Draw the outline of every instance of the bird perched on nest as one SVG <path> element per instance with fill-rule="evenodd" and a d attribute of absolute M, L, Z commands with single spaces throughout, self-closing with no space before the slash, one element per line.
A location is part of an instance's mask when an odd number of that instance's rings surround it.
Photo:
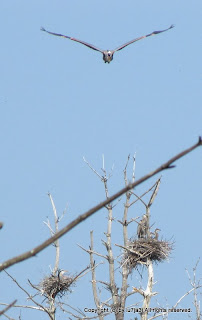
<path fill-rule="evenodd" d="M 145 38 L 151 36 L 164 32 L 174 27 L 174 25 L 172 25 L 168 28 L 163 30 L 158 31 L 154 31 L 151 33 L 134 39 L 130 41 L 129 41 L 113 50 L 102 50 L 98 48 L 93 45 L 86 42 L 72 37 L 57 33 L 51 32 L 42 27 L 41 26 L 41 31 L 43 31 L 49 33 L 49 34 L 65 38 L 78 42 L 94 50 L 102 53 L 103 55 L 103 59 L 105 63 L 110 63 L 113 59 L 113 57 L 114 53 L 118 51 L 135 42 Z"/>
<path fill-rule="evenodd" d="M 154 236 L 153 239 L 158 240 L 159 237 L 159 233 L 158 232 L 162 230 L 158 228 L 157 228 L 154 230 L 154 234 L 152 231 L 151 234 L 152 235 Z"/>
<path fill-rule="evenodd" d="M 139 224 L 138 222 L 137 234 L 139 239 L 142 238 L 146 238 L 147 230 L 147 216 L 145 215 L 143 215 L 142 220 L 140 220 Z"/>
<path fill-rule="evenodd" d="M 65 270 L 57 270 L 57 274 L 50 274 L 52 275 L 46 277 L 41 281 L 39 285 L 41 293 L 50 299 L 55 299 L 55 298 L 58 294 L 61 298 L 66 292 L 70 291 L 70 287 L 73 283 L 73 278 L 70 276 L 63 275 L 68 272 Z"/>
<path fill-rule="evenodd" d="M 69 271 L 65 270 L 61 269 L 62 270 L 58 270 L 58 278 L 65 277 L 67 277 L 63 275 Z"/>

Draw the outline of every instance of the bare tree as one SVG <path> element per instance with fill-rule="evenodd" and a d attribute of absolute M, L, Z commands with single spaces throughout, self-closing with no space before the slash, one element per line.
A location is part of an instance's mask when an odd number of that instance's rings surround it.
<path fill-rule="evenodd" d="M 7 310 L 14 306 L 16 308 L 26 309 L 30 309 L 45 312 L 48 316 L 50 320 L 55 320 L 55 316 L 56 310 L 59 305 L 58 297 L 61 298 L 66 294 L 71 292 L 72 286 L 75 286 L 77 280 L 82 277 L 86 273 L 89 268 L 88 266 L 81 271 L 77 275 L 72 275 L 66 270 L 59 268 L 60 262 L 60 247 L 59 238 L 52 244 L 55 248 L 55 261 L 54 266 L 50 274 L 44 277 L 39 284 L 35 285 L 28 278 L 28 282 L 31 288 L 34 293 L 30 293 L 13 276 L 5 270 L 4 271 L 8 276 L 17 285 L 20 290 L 24 292 L 28 300 L 32 301 L 32 305 L 20 305 L 16 304 L 17 300 L 10 304 L 3 310 L 2 309 L 2 314 L 6 315 Z M 52 236 L 59 231 L 59 223 L 64 216 L 65 210 L 60 218 L 58 216 L 57 211 L 51 194 L 48 193 L 52 207 L 54 216 L 54 228 L 52 227 L 49 218 L 44 223 L 48 228 Z M 7 305 L 1 303 L 0 305 Z"/>
<path fill-rule="evenodd" d="M 123 320 L 126 307 L 126 301 L 131 295 L 140 294 L 143 299 L 142 310 L 141 315 L 141 319 L 146 320 L 148 313 L 147 309 L 149 308 L 151 298 L 158 293 L 153 292 L 153 261 L 162 261 L 167 258 L 172 248 L 171 244 L 165 241 L 158 241 L 158 239 L 151 237 L 150 226 L 150 208 L 154 201 L 159 189 L 160 179 L 158 179 L 153 186 L 146 191 L 143 195 L 139 196 L 132 191 L 127 191 L 125 195 L 123 218 L 117 221 L 122 225 L 123 245 L 116 245 L 124 250 L 119 261 L 115 258 L 112 245 L 112 223 L 116 220 L 113 215 L 113 210 L 117 203 L 113 205 L 110 202 L 106 207 L 108 214 L 107 230 L 105 234 L 106 239 L 102 240 L 107 252 L 107 256 L 94 250 L 93 232 L 91 232 L 91 241 L 90 250 L 80 247 L 88 253 L 90 257 L 92 277 L 92 289 L 96 306 L 98 313 L 99 319 L 103 319 L 112 311 L 115 315 L 116 320 Z M 128 290 L 129 286 L 128 275 L 138 268 L 138 266 L 142 266 L 147 269 L 148 274 L 147 289 L 133 287 Z M 96 275 L 94 255 L 104 258 L 108 265 L 109 281 L 96 281 Z M 104 157 L 103 160 L 102 174 L 98 173 L 84 157 L 84 160 L 92 171 L 96 174 L 104 185 L 105 195 L 108 200 L 109 194 L 108 181 L 111 175 L 106 172 L 104 165 Z M 138 223 L 138 217 L 132 217 L 130 220 L 128 219 L 129 211 L 139 200 L 145 206 L 145 213 Z M 103 284 L 110 294 L 105 301 L 98 300 L 98 283 Z M 128 234 L 128 226 L 132 223 L 136 223 L 137 227 L 138 239 L 129 239 Z M 116 279 L 117 261 L 119 266 L 118 268 L 121 273 L 121 285 L 118 287 Z M 124 171 L 124 176 L 125 186 L 128 186 L 127 168 L 130 157 L 129 156 Z M 133 165 L 132 180 L 135 176 L 135 157 L 133 157 Z M 144 197 L 151 192 L 148 202 L 144 201 Z"/>

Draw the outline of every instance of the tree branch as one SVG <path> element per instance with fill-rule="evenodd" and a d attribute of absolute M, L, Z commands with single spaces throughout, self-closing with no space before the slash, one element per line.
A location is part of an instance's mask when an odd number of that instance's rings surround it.
<path fill-rule="evenodd" d="M 0 311 L 0 316 L 6 313 L 9 309 L 13 307 L 17 301 L 18 300 L 14 300 L 13 302 L 7 305 L 4 309 Z"/>
<path fill-rule="evenodd" d="M 56 255 L 55 256 L 55 265 L 53 271 L 53 275 L 56 275 L 57 271 L 59 268 L 60 251 L 60 248 L 59 237 L 55 242 Z M 50 199 L 54 215 L 55 225 L 55 229 L 54 234 L 51 235 L 53 235 L 57 233 L 59 230 L 59 225 L 58 227 L 59 222 L 59 218 L 58 217 L 57 212 L 54 201 L 53 200 L 52 196 L 49 192 L 48 195 Z"/>

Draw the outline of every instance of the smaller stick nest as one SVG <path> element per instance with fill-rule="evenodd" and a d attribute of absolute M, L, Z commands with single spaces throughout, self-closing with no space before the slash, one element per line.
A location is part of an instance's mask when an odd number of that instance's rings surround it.
<path fill-rule="evenodd" d="M 75 277 L 67 276 L 60 273 L 58 270 L 56 275 L 51 274 L 50 276 L 46 276 L 40 283 L 39 285 L 41 293 L 47 297 L 48 298 L 54 298 L 57 296 L 61 297 L 60 298 L 68 292 L 71 292 L 70 286 L 75 285 Z"/>
<path fill-rule="evenodd" d="M 167 259 L 168 259 L 169 255 L 173 248 L 173 243 L 169 243 L 168 241 L 161 241 L 151 238 L 147 239 L 140 239 L 131 241 L 128 246 L 125 252 L 123 259 L 122 264 L 126 263 L 131 272 L 138 264 L 140 264 L 144 265 L 147 261 L 148 258 L 153 261 L 157 263 L 158 262 L 162 262 Z"/>

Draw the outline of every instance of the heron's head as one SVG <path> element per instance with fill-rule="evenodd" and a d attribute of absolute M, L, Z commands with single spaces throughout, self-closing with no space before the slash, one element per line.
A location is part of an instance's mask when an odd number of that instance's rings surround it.
<path fill-rule="evenodd" d="M 113 60 L 113 56 L 114 52 L 109 50 L 107 50 L 103 52 L 103 59 L 105 63 L 109 63 Z"/>
<path fill-rule="evenodd" d="M 62 269 L 58 271 L 58 274 L 61 278 L 61 276 L 65 276 L 63 275 L 69 271 L 65 270 Z"/>

